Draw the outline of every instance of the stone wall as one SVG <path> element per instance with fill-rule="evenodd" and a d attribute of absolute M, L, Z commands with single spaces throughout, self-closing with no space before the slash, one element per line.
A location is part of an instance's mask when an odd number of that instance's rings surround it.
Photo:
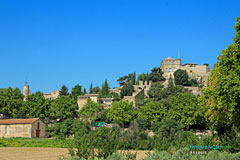
<path fill-rule="evenodd" d="M 185 86 L 183 87 L 186 88 L 191 91 L 192 91 L 192 93 L 196 96 L 201 96 L 202 95 L 202 91 L 199 87 L 195 87 Z"/>
<path fill-rule="evenodd" d="M 29 138 L 36 137 L 36 131 L 38 128 L 38 121 L 39 123 L 39 127 L 40 131 L 39 138 L 41 138 L 45 137 L 45 125 L 42 121 L 38 120 L 31 124 L 1 124 L 0 127 L 0 137 L 8 138 L 17 137 L 22 137 Z"/>
<path fill-rule="evenodd" d="M 53 100 L 57 98 L 59 96 L 60 92 L 61 91 L 58 90 L 54 91 L 48 94 L 43 94 L 43 95 L 46 99 L 50 99 Z"/>
<path fill-rule="evenodd" d="M 77 99 L 77 103 L 79 108 L 79 112 L 87 102 L 88 101 L 88 97 L 86 96 L 78 96 Z"/>
<path fill-rule="evenodd" d="M 31 131 L 32 125 L 30 124 L 3 124 L 5 125 L 0 125 L 0 137 L 8 138 L 15 137 L 22 137 L 31 138 Z"/>
<path fill-rule="evenodd" d="M 45 129 L 45 125 L 42 121 L 38 120 L 38 121 L 36 121 L 32 124 L 31 131 L 31 137 L 36 137 L 36 131 L 38 128 L 40 131 L 39 138 L 44 138 L 46 134 Z M 38 127 L 38 123 L 39 122 L 39 129 Z"/>

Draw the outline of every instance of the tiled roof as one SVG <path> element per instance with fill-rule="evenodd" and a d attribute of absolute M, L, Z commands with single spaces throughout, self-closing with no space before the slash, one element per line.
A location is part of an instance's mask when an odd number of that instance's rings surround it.
<path fill-rule="evenodd" d="M 29 119 L 0 119 L 0 125 L 3 124 L 31 124 L 40 119 L 38 118 L 33 118 Z"/>

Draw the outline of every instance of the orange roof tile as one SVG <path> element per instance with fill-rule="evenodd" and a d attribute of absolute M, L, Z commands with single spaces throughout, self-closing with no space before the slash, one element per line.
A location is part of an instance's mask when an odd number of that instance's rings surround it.
<path fill-rule="evenodd" d="M 29 119 L 0 119 L 0 125 L 3 124 L 31 124 L 40 119 L 38 118 L 33 118 Z"/>

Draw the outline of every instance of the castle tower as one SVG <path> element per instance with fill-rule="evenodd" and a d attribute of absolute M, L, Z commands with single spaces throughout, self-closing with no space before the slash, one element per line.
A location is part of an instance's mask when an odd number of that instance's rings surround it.
<path fill-rule="evenodd" d="M 26 81 L 24 86 L 23 93 L 23 97 L 24 95 L 23 101 L 26 101 L 26 97 L 30 94 L 29 86 Z"/>

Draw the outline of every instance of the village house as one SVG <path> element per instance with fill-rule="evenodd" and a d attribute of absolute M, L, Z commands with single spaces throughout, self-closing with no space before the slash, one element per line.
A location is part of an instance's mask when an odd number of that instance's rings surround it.
<path fill-rule="evenodd" d="M 22 137 L 31 138 L 36 137 L 41 138 L 45 137 L 45 124 L 38 118 L 34 118 L 30 119 L 0 119 L 0 137 L 8 138 L 15 137 Z"/>
<path fill-rule="evenodd" d="M 87 102 L 88 100 L 89 99 L 94 102 L 97 103 L 98 103 L 99 99 L 99 94 L 86 94 L 83 96 L 78 96 L 77 98 L 77 102 L 79 109 L 78 111 L 80 111 Z"/>
<path fill-rule="evenodd" d="M 107 109 L 111 107 L 114 100 L 114 98 L 101 98 L 101 99 L 103 102 L 104 109 Z"/>

